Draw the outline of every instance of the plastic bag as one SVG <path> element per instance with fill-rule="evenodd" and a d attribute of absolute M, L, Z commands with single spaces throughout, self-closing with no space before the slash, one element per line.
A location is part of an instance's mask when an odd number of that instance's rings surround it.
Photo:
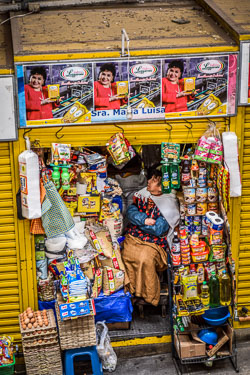
<path fill-rule="evenodd" d="M 197 160 L 201 160 L 210 163 L 221 164 L 223 156 L 223 148 L 219 131 L 218 130 L 215 123 L 209 123 L 208 128 L 201 138 L 198 141 L 196 149 L 194 158 Z"/>
<path fill-rule="evenodd" d="M 108 329 L 104 322 L 98 322 L 96 324 L 97 346 L 97 351 L 102 363 L 103 369 L 108 371 L 111 372 L 115 371 L 117 363 L 117 357 L 111 345 L 110 340 L 108 333 Z"/>

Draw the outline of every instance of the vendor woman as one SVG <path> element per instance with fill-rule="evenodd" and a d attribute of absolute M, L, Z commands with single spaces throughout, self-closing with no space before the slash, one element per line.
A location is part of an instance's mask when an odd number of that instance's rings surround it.
<path fill-rule="evenodd" d="M 27 120 L 31 120 L 48 119 L 53 118 L 52 109 L 57 107 L 61 101 L 53 102 L 48 98 L 48 93 L 47 86 L 45 86 L 46 76 L 46 71 L 44 67 L 38 66 L 39 67 L 34 67 L 31 71 L 29 79 L 29 84 L 25 84 L 25 92 L 26 114 Z"/>
<path fill-rule="evenodd" d="M 162 104 L 165 108 L 165 113 L 172 112 L 176 112 L 187 111 L 187 102 L 193 98 L 190 94 L 184 91 L 184 83 L 182 77 L 183 72 L 184 68 L 183 62 L 180 60 L 172 60 L 168 65 L 167 73 L 166 77 L 162 78 Z"/>
<path fill-rule="evenodd" d="M 167 257 L 166 250 L 171 244 L 174 228 L 179 224 L 179 210 L 176 197 L 174 193 L 166 194 L 162 194 L 161 181 L 161 171 L 154 170 L 151 177 L 148 181 L 147 187 L 134 194 L 133 204 L 128 207 L 127 214 L 128 219 L 130 222 L 124 243 L 124 248 L 122 254 L 123 259 L 129 280 L 124 281 L 131 294 L 138 298 L 140 303 L 140 298 L 154 306 L 158 305 L 160 298 L 160 283 L 157 272 L 165 270 L 167 266 Z"/>
<path fill-rule="evenodd" d="M 117 94 L 117 87 L 114 81 L 116 73 L 116 69 L 114 63 L 104 63 L 100 68 L 99 76 L 98 77 L 98 81 L 94 81 L 94 92 L 95 110 L 103 110 L 120 109 L 121 104 L 127 104 L 127 98 L 121 99 Z"/>

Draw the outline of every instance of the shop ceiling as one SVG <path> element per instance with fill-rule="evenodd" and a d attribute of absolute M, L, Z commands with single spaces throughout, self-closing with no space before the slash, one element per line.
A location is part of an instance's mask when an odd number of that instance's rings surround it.
<path fill-rule="evenodd" d="M 121 30 L 125 28 L 130 40 L 130 50 L 131 56 L 151 55 L 196 52 L 216 52 L 237 50 L 236 44 L 230 37 L 195 1 L 189 0 L 175 1 L 169 0 L 164 2 L 153 2 L 121 4 L 114 6 L 110 5 L 105 6 L 79 7 L 72 9 L 60 8 L 52 10 L 46 10 L 11 19 L 12 36 L 15 60 L 20 62 L 24 56 L 38 56 L 37 60 L 56 59 L 58 54 L 64 54 L 65 58 L 83 58 L 83 54 L 89 54 L 89 58 L 102 57 L 121 57 Z M 26 12 L 12 12 L 11 16 L 18 16 Z M 54 53 L 53 59 L 48 57 Z M 32 58 L 28 61 L 36 60 Z M 58 59 L 63 58 L 59 55 Z"/>

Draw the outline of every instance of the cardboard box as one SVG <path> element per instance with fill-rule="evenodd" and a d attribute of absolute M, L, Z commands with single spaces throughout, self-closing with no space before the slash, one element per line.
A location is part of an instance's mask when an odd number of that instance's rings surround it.
<path fill-rule="evenodd" d="M 84 196 L 78 196 L 78 206 L 77 211 L 83 213 L 95 213 L 99 212 L 101 207 L 100 203 L 101 203 L 100 199 L 100 195 L 98 196 L 82 195 Z"/>
<path fill-rule="evenodd" d="M 92 299 L 88 299 L 88 300 L 69 303 L 64 302 L 60 293 L 58 293 L 57 296 L 57 301 L 58 303 L 60 316 L 61 320 L 65 320 L 65 319 L 83 316 L 95 315 L 96 313 L 95 309 L 94 300 Z"/>
<path fill-rule="evenodd" d="M 199 342 L 192 338 L 187 334 L 182 334 L 176 335 L 175 333 L 174 337 L 174 341 L 175 347 L 180 358 L 186 358 L 197 357 L 206 356 L 206 344 L 203 342 Z"/>

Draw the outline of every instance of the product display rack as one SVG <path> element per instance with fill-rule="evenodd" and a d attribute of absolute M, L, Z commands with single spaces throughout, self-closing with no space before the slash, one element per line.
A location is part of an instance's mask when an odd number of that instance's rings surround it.
<path fill-rule="evenodd" d="M 176 307 L 174 303 L 175 288 L 180 288 L 181 284 L 174 284 L 174 269 L 181 266 L 173 266 L 171 256 L 168 252 L 168 274 L 169 296 L 170 323 L 171 330 L 172 348 L 172 358 L 178 375 L 181 375 L 186 373 L 190 374 L 190 370 L 186 367 L 198 364 L 204 364 L 210 367 L 212 362 L 221 360 L 230 359 L 231 362 L 236 372 L 239 372 L 237 361 L 237 357 L 236 336 L 233 330 L 231 353 L 223 355 L 214 357 L 202 356 L 193 357 L 189 358 L 180 358 L 180 357 L 175 346 L 175 332 L 178 341 L 179 339 L 179 330 L 175 331 L 174 324 L 174 319 L 175 311 Z M 195 330 L 197 331 L 202 329 L 211 328 L 211 326 L 205 323 L 206 324 L 199 324 L 196 329 L 192 327 L 192 329 L 186 328 L 185 329 L 184 333 L 190 333 Z M 233 324 L 232 319 L 230 318 L 224 323 L 220 327 L 224 328 L 228 327 L 228 326 L 232 328 Z M 234 309 L 234 304 L 232 303 L 230 305 L 233 313 Z M 233 287 L 232 289 L 232 300 L 233 302 Z M 198 315 L 192 315 L 195 316 L 200 316 Z"/>

